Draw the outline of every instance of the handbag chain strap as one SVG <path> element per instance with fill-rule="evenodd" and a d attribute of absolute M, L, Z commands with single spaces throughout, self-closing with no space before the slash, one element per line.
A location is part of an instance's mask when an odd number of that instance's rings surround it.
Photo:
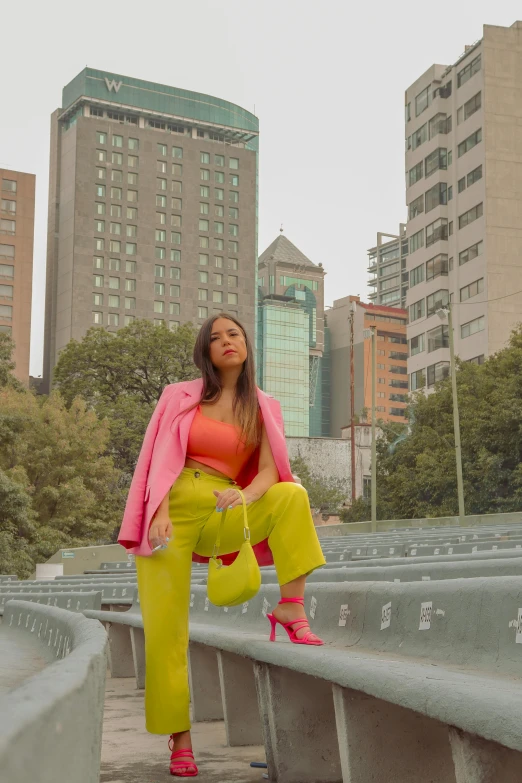
<path fill-rule="evenodd" d="M 234 487 L 241 497 L 242 502 L 244 535 L 245 541 L 250 541 L 250 531 L 248 523 L 246 501 L 243 492 L 238 487 Z M 224 509 L 222 513 L 214 547 L 212 554 L 212 558 L 216 558 L 218 555 L 221 539 L 221 535 L 226 516 L 228 509 Z"/>

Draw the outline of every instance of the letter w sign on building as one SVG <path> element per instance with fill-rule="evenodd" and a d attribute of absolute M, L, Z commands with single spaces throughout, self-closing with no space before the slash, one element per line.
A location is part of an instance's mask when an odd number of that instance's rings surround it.
<path fill-rule="evenodd" d="M 109 80 L 106 76 L 105 78 L 105 82 L 108 90 L 110 91 L 114 90 L 117 93 L 122 85 L 122 81 L 117 82 L 113 79 L 114 80 Z"/>

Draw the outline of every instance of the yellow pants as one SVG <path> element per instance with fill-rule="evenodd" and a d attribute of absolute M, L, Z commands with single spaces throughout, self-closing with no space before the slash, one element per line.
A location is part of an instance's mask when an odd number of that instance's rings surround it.
<path fill-rule="evenodd" d="M 171 488 L 169 498 L 169 515 L 173 525 L 173 534 L 167 548 L 147 557 L 136 557 L 137 576 L 145 636 L 146 674 L 145 708 L 147 731 L 157 734 L 178 733 L 190 729 L 188 670 L 188 625 L 192 553 L 211 556 L 220 519 L 213 490 L 222 491 L 235 482 L 228 479 L 215 477 L 207 473 L 185 468 Z M 325 561 L 312 520 L 307 493 L 301 486 L 291 483 L 278 483 L 270 488 L 260 499 L 247 507 L 252 545 L 267 538 L 274 560 L 279 583 L 285 584 L 323 565 Z M 243 540 L 242 508 L 238 507 L 228 512 L 219 554 L 237 552 Z"/>

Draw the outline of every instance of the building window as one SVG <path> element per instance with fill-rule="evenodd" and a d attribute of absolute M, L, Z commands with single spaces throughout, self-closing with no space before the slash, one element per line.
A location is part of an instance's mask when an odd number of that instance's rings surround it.
<path fill-rule="evenodd" d="M 229 201 L 233 203 L 238 203 L 239 201 L 239 193 L 236 191 L 229 191 Z"/>
<path fill-rule="evenodd" d="M 161 277 L 161 278 L 165 277 L 165 265 L 155 264 L 154 271 L 155 277 Z"/>
<path fill-rule="evenodd" d="M 103 323 L 103 313 L 101 312 L 94 312 L 94 310 L 92 314 L 93 316 L 93 323 L 97 325 L 102 325 Z"/>
<path fill-rule="evenodd" d="M 483 292 L 484 288 L 484 277 L 477 280 L 460 289 L 460 301 L 462 302 L 474 297 L 479 294 Z"/>
<path fill-rule="evenodd" d="M 171 226 L 174 227 L 181 227 L 182 223 L 182 219 L 181 215 L 180 215 L 175 214 L 171 215 Z"/>
<path fill-rule="evenodd" d="M 427 139 L 427 125 L 425 124 L 418 129 L 418 130 L 413 133 L 411 138 L 412 140 L 412 149 L 415 150 L 424 143 Z"/>
<path fill-rule="evenodd" d="M 95 250 L 99 251 L 103 251 L 105 248 L 105 240 L 102 238 L 95 238 L 94 243 Z M 0 257 L 7 257 L 3 255 L 2 254 L 2 248 L 9 247 L 4 245 L 0 245 Z"/>
<path fill-rule="evenodd" d="M 220 188 L 215 188 L 214 194 L 215 198 L 215 200 L 222 201 L 224 200 L 224 190 Z"/>
<path fill-rule="evenodd" d="M 127 184 L 135 186 L 138 185 L 138 173 L 128 172 L 127 175 Z"/>
<path fill-rule="evenodd" d="M 119 135 L 113 135 L 112 138 L 112 146 L 115 147 L 119 148 L 123 147 L 123 136 Z"/>
<path fill-rule="evenodd" d="M 128 138 L 128 149 L 131 150 L 138 150 L 139 148 L 139 139 L 132 138 Z"/>
<path fill-rule="evenodd" d="M 117 204 L 111 204 L 110 207 L 110 211 L 111 217 L 115 217 L 120 218 L 122 217 L 122 206 Z"/>
<path fill-rule="evenodd" d="M 128 167 L 131 168 L 138 168 L 139 158 L 136 156 L 128 155 L 127 161 L 128 163 Z"/>
<path fill-rule="evenodd" d="M 155 232 L 155 240 L 161 242 L 166 242 L 166 231 L 161 229 L 156 229 Z"/>
<path fill-rule="evenodd" d="M 466 177 L 461 177 L 463 178 L 459 179 L 457 184 L 458 186 L 458 193 L 460 193 L 464 191 L 466 187 Z"/>
<path fill-rule="evenodd" d="M 224 223 L 216 221 L 214 223 L 214 233 L 219 234 L 223 234 L 224 232 Z"/>
<path fill-rule="evenodd" d="M 107 160 L 107 151 L 105 150 L 96 150 L 96 158 L 97 162 L 106 162 Z"/>
<path fill-rule="evenodd" d="M 103 306 L 103 294 L 95 293 L 93 293 L 93 305 L 96 306 Z"/>
<path fill-rule="evenodd" d="M 457 124 L 459 124 L 466 120 L 481 108 L 481 92 L 479 92 L 475 95 L 459 108 L 457 112 Z"/>
<path fill-rule="evenodd" d="M 483 215 L 483 203 L 480 203 L 466 212 L 459 216 L 459 230 L 465 227 L 479 218 Z"/>
<path fill-rule="evenodd" d="M 179 159 L 183 159 L 183 150 L 182 148 L 177 146 L 173 146 L 172 149 L 172 157 Z"/>
<path fill-rule="evenodd" d="M 223 303 L 223 292 L 221 291 L 213 291 L 213 302 L 218 303 Z"/>
<path fill-rule="evenodd" d="M 224 205 L 222 204 L 216 204 L 214 208 L 214 212 L 216 217 L 224 217 Z"/>
<path fill-rule="evenodd" d="M 409 207 L 408 216 L 410 220 L 414 218 L 420 214 L 424 212 L 424 195 L 421 195 L 414 200 L 414 201 L 410 203 Z"/>
<path fill-rule="evenodd" d="M 209 213 L 209 204 L 207 203 L 200 202 L 200 214 L 208 215 Z"/>
<path fill-rule="evenodd" d="M 420 283 L 424 281 L 424 265 L 422 264 L 410 271 L 410 282 L 409 284 L 411 288 Z"/>
<path fill-rule="evenodd" d="M 119 308 L 120 306 L 120 299 L 119 295 L 109 295 L 108 298 L 108 306 L 112 308 Z"/>
<path fill-rule="evenodd" d="M 162 300 L 155 300 L 154 303 L 154 312 L 157 313 L 164 313 L 165 311 L 165 302 Z"/>
<path fill-rule="evenodd" d="M 9 299 L 13 299 L 13 286 L 11 285 L 4 284 L 0 284 L 0 298 Z"/>
<path fill-rule="evenodd" d="M 214 238 L 214 247 L 216 250 L 223 251 L 224 249 L 224 240 L 221 238 Z"/>
<path fill-rule="evenodd" d="M 474 184 L 482 178 L 482 165 L 480 165 L 467 174 L 466 181 L 468 187 Z"/>
<path fill-rule="evenodd" d="M 201 301 L 207 301 L 208 299 L 208 290 L 199 288 L 198 291 L 198 300 Z"/>
<path fill-rule="evenodd" d="M 183 193 L 182 192 L 182 182 L 177 180 L 173 180 L 171 184 L 171 188 L 172 192 L 179 194 Z"/>
<path fill-rule="evenodd" d="M 239 232 L 239 226 L 235 224 L 229 224 L 229 235 L 237 237 Z"/>
<path fill-rule="evenodd" d="M 480 128 L 469 136 L 463 141 L 458 145 L 457 150 L 459 158 L 469 151 L 475 146 L 482 141 L 482 129 Z"/>
<path fill-rule="evenodd" d="M 177 249 L 171 249 L 170 252 L 170 259 L 172 262 L 181 263 L 181 251 Z"/>
<path fill-rule="evenodd" d="M 485 358 L 484 354 L 477 356 L 465 361 L 467 362 L 465 363 L 470 363 L 480 365 L 484 364 Z"/>
<path fill-rule="evenodd" d="M 155 283 L 154 286 L 154 291 L 155 295 L 160 295 L 164 296 L 165 294 L 165 284 L 163 283 Z"/>
<path fill-rule="evenodd" d="M 237 208 L 233 207 L 229 207 L 229 218 L 236 220 L 240 219 L 239 218 L 239 211 Z"/>
<path fill-rule="evenodd" d="M 439 169 L 446 170 L 447 168 L 447 148 L 438 148 L 425 158 L 425 176 L 426 178 Z"/>
<path fill-rule="evenodd" d="M 410 188 L 413 185 L 423 177 L 423 161 L 421 161 L 409 170 L 409 184 Z"/>
<path fill-rule="evenodd" d="M 121 235 L 121 223 L 111 222 L 110 225 L 110 232 L 113 234 L 117 235 Z"/>
<path fill-rule="evenodd" d="M 238 253 L 239 249 L 238 242 L 234 240 L 229 240 L 228 245 L 228 252 L 233 254 Z M 237 259 L 236 262 L 237 264 Z M 233 267 L 236 268 L 238 267 Z"/>
<path fill-rule="evenodd" d="M 112 152 L 111 159 L 113 164 L 119 165 L 123 165 L 123 157 L 122 153 L 114 152 Z"/>
<path fill-rule="evenodd" d="M 160 259 L 165 259 L 166 257 L 166 248 L 162 247 L 155 247 L 155 258 Z"/>
<path fill-rule="evenodd" d="M 427 332 L 428 353 L 432 352 L 441 348 L 449 348 L 449 333 L 447 325 L 441 325 Z"/>
<path fill-rule="evenodd" d="M 165 225 L 166 223 L 166 213 L 158 212 L 156 212 L 156 218 L 157 222 L 161 225 Z"/>
<path fill-rule="evenodd" d="M 238 285 L 238 277 L 234 275 L 228 275 L 228 286 L 231 287 L 237 287 Z"/>
<path fill-rule="evenodd" d="M 428 85 L 424 90 L 415 97 L 415 115 L 418 116 L 425 110 L 427 109 L 431 102 L 431 94 L 430 89 L 431 85 Z"/>
<path fill-rule="evenodd" d="M 459 88 L 470 79 L 474 75 L 480 70 L 481 66 L 481 54 L 479 54 L 460 71 L 457 74 L 457 87 Z"/>
<path fill-rule="evenodd" d="M 430 224 L 426 228 L 426 247 L 430 246 L 440 240 L 447 240 L 448 236 L 448 222 L 446 218 L 439 218 L 439 219 Z"/>
<path fill-rule="evenodd" d="M 410 339 L 410 356 L 414 356 L 424 351 L 425 349 L 425 337 L 424 333 L 420 334 L 415 337 Z"/>
<path fill-rule="evenodd" d="M 181 233 L 179 232 L 171 232 L 171 244 L 181 244 Z"/>
<path fill-rule="evenodd" d="M 200 155 L 200 162 L 205 164 L 209 164 L 210 162 L 210 153 L 206 152 L 201 152 Z"/>
<path fill-rule="evenodd" d="M 132 202 L 137 202 L 138 200 L 138 191 L 132 190 L 128 190 L 127 193 L 127 201 Z"/>
<path fill-rule="evenodd" d="M 208 308 L 204 306 L 199 306 L 198 309 L 198 318 L 202 319 L 206 319 L 208 316 Z"/>
<path fill-rule="evenodd" d="M 215 171 L 215 177 L 214 179 L 215 183 L 219 184 L 223 184 L 225 181 L 225 177 L 224 172 L 220 171 Z"/>
<path fill-rule="evenodd" d="M 136 280 L 134 279 L 125 279 L 125 290 L 131 292 L 137 291 L 136 290 Z"/>
<path fill-rule="evenodd" d="M 414 303 L 409 306 L 409 322 L 411 323 L 425 316 L 425 301 L 426 300 L 422 299 Z"/>
<path fill-rule="evenodd" d="M 125 263 L 125 269 L 126 273 L 135 273 L 136 271 L 136 261 L 134 260 L 126 260 Z"/>
<path fill-rule="evenodd" d="M 182 206 L 182 199 L 177 197 L 172 197 L 171 200 L 171 209 L 176 210 L 180 210 L 181 212 Z"/>
<path fill-rule="evenodd" d="M 209 181 L 210 179 L 210 171 L 206 169 L 201 169 L 200 172 L 200 176 L 201 180 L 205 181 Z"/>
<path fill-rule="evenodd" d="M 135 309 L 136 307 L 136 298 L 134 297 L 125 297 L 125 309 Z"/>
<path fill-rule="evenodd" d="M 410 237 L 410 254 L 414 252 L 420 248 L 424 246 L 424 230 L 422 229 Z"/>
<path fill-rule="evenodd" d="M 208 265 L 209 263 L 209 258 L 208 254 L 200 253 L 199 256 L 199 264 L 202 265 Z"/>
<path fill-rule="evenodd" d="M 229 292 L 227 296 L 227 300 L 228 304 L 238 304 L 238 294 Z"/>
<path fill-rule="evenodd" d="M 238 187 L 239 185 L 239 175 L 230 175 L 230 178 L 229 183 L 234 187 Z"/>
<path fill-rule="evenodd" d="M 111 276 L 109 278 L 109 288 L 112 289 L 119 289 L 120 287 L 120 278 Z"/>
<path fill-rule="evenodd" d="M 104 285 L 104 276 L 102 275 L 93 275 L 93 287 L 103 287 Z"/>
<path fill-rule="evenodd" d="M 239 159 L 237 158 L 231 158 L 233 157 L 229 158 L 229 168 L 231 169 L 235 169 L 235 170 L 239 169 Z"/>
<path fill-rule="evenodd" d="M 200 282 L 204 283 L 208 283 L 208 273 L 209 272 L 200 270 L 198 273 L 199 281 Z"/>
<path fill-rule="evenodd" d="M 109 269 L 112 271 L 120 271 L 120 259 L 118 258 L 110 258 L 109 261 Z"/>
<path fill-rule="evenodd" d="M 210 190 L 208 186 L 200 185 L 200 197 L 205 198 L 209 198 L 210 196 Z"/>
<path fill-rule="evenodd" d="M 443 380 L 449 376 L 449 371 L 450 367 L 449 362 L 439 362 L 427 367 L 427 382 L 428 388 L 432 388 L 436 383 Z"/>
<path fill-rule="evenodd" d="M 426 301 L 427 313 L 428 317 L 436 313 L 440 309 L 447 306 L 449 301 L 449 291 L 446 289 L 441 289 L 428 296 Z"/>
<path fill-rule="evenodd" d="M 95 220 L 95 228 L 94 230 L 99 233 L 101 233 L 105 232 L 105 221 L 103 220 Z"/>
<path fill-rule="evenodd" d="M 452 117 L 444 113 L 438 113 L 431 118 L 428 124 L 429 128 L 429 138 L 431 139 L 440 134 L 448 134 L 452 129 Z"/>
<path fill-rule="evenodd" d="M 410 374 L 410 390 L 415 391 L 419 389 L 424 388 L 425 383 L 423 370 L 419 370 Z"/>
<path fill-rule="evenodd" d="M 97 136 L 97 143 L 100 144 L 106 144 L 107 142 L 107 135 L 105 132 L 101 132 L 97 131 L 96 138 Z"/>
<path fill-rule="evenodd" d="M 102 167 L 103 168 L 97 168 L 96 173 L 96 178 L 101 180 L 105 180 L 106 178 L 106 169 Z"/>
<path fill-rule="evenodd" d="M 174 297 L 179 298 L 180 296 L 180 286 L 176 284 L 172 285 L 170 285 L 169 289 L 169 293 L 170 297 Z"/>
<path fill-rule="evenodd" d="M 179 315 L 180 313 L 180 303 L 178 302 L 170 302 L 169 305 L 169 314 L 172 315 Z"/>
<path fill-rule="evenodd" d="M 214 273 L 214 283 L 217 285 L 223 285 L 223 274 L 219 273 Z"/>
<path fill-rule="evenodd" d="M 182 175 L 182 164 L 177 163 L 173 163 L 172 166 L 172 176 L 179 177 L 183 176 Z"/>
<path fill-rule="evenodd" d="M 438 183 L 425 193 L 425 209 L 427 213 L 438 206 L 447 204 L 447 183 Z"/>
<path fill-rule="evenodd" d="M 459 253 L 459 265 L 462 265 L 482 254 L 483 250 L 483 241 L 480 241 L 464 250 Z"/>
<path fill-rule="evenodd" d="M 157 153 L 161 156 L 166 157 L 167 155 L 167 145 L 162 143 L 157 143 Z M 165 170 L 166 172 L 166 167 Z"/>
<path fill-rule="evenodd" d="M 110 190 L 111 198 L 111 199 L 118 200 L 122 200 L 122 189 L 118 187 L 111 187 L 111 192 Z"/>
<path fill-rule="evenodd" d="M 214 259 L 214 261 L 215 267 L 219 268 L 223 268 L 224 264 L 223 263 L 223 257 L 219 256 L 215 256 Z"/>
<path fill-rule="evenodd" d="M 1 211 L 14 214 L 16 213 L 16 201 L 12 200 L 5 199 L 1 199 L 0 203 L 0 207 Z M 103 188 L 103 197 L 105 194 L 105 186 L 97 186 L 97 196 L 99 188 Z"/>
<path fill-rule="evenodd" d="M 157 190 L 164 191 L 168 190 L 167 189 L 167 180 L 163 178 L 157 178 L 156 180 Z"/>
<path fill-rule="evenodd" d="M 199 246 L 202 248 L 209 248 L 209 237 L 204 236 L 200 236 L 199 239 Z"/>
<path fill-rule="evenodd" d="M 209 230 L 209 220 L 200 218 L 199 221 L 199 230 L 208 232 Z"/>
<path fill-rule="evenodd" d="M 440 276 L 448 276 L 448 258 L 447 254 L 440 254 L 426 262 L 426 280 L 428 281 Z"/>
<path fill-rule="evenodd" d="M 156 206 L 158 207 L 162 207 L 166 208 L 166 196 L 162 195 L 156 195 Z"/>
<path fill-rule="evenodd" d="M 103 256 L 94 256 L 93 261 L 93 268 L 98 269 L 103 269 L 104 267 L 104 260 Z"/>

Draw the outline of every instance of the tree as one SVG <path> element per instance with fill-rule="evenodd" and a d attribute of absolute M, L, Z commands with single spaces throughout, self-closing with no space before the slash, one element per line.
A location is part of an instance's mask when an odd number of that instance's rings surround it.
<path fill-rule="evenodd" d="M 5 386 L 0 392 L 0 563 L 1 569 L 14 570 L 20 575 L 26 575 L 36 563 L 46 559 L 62 547 L 83 546 L 108 542 L 121 519 L 126 496 L 120 481 L 120 472 L 114 466 L 112 457 L 106 455 L 110 432 L 108 421 L 99 421 L 94 411 L 88 410 L 84 401 L 77 397 L 68 410 L 59 392 L 53 391 L 49 397 L 39 397 L 30 391 L 20 392 Z"/>
<path fill-rule="evenodd" d="M 301 457 L 297 457 L 290 462 L 292 473 L 298 476 L 308 493 L 311 508 L 319 511 L 324 514 L 337 514 L 346 497 L 346 489 L 343 482 L 339 479 L 331 478 L 326 478 L 311 471 L 305 460 Z"/>
<path fill-rule="evenodd" d="M 95 411 L 100 419 L 107 419 L 110 429 L 109 453 L 114 457 L 116 466 L 124 472 L 124 482 L 129 484 L 139 452 L 146 427 L 156 402 L 167 384 L 195 379 L 199 374 L 191 359 L 197 331 L 189 322 L 172 332 L 165 325 L 158 327 L 143 318 L 113 333 L 99 327 L 91 327 L 80 342 L 73 339 L 61 350 L 52 381 L 69 407 L 78 395 L 86 401 L 87 406 Z"/>
<path fill-rule="evenodd" d="M 15 368 L 15 364 L 12 358 L 15 346 L 14 342 L 10 334 L 4 332 L 0 332 L 0 388 L 7 386 L 22 392 L 25 388 L 21 382 L 14 376 L 13 372 Z"/>
<path fill-rule="evenodd" d="M 482 365 L 458 362 L 457 384 L 461 430 L 463 475 L 466 514 L 474 514 L 516 511 L 522 509 L 522 327 L 512 333 L 508 346 L 491 357 Z M 410 411 L 410 431 L 408 437 L 398 442 L 395 434 L 387 429 L 377 443 L 378 460 L 377 473 L 378 519 L 398 519 L 458 515 L 451 382 L 449 377 L 438 384 L 434 393 L 426 396 L 421 392 L 414 397 Z M 395 440 L 395 448 L 389 448 Z"/>

